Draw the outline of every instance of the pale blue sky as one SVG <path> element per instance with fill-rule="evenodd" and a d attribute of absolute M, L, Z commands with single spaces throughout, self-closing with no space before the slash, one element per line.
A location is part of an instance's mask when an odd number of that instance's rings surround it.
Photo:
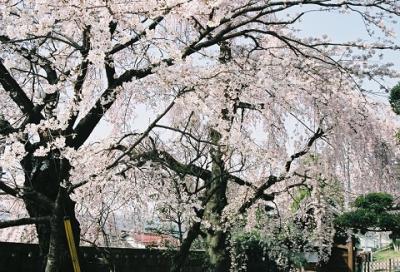
<path fill-rule="evenodd" d="M 360 16 L 353 14 L 345 14 L 322 12 L 312 13 L 306 14 L 302 21 L 296 25 L 301 30 L 299 34 L 306 36 L 321 36 L 326 33 L 333 41 L 341 42 L 357 40 L 359 38 L 366 40 L 371 40 Z M 397 70 L 400 71 L 400 50 L 395 52 L 390 50 L 384 50 L 384 57 L 383 61 L 392 62 Z M 400 46 L 400 23 L 396 24 L 390 23 L 390 26 L 396 34 L 396 44 Z M 394 85 L 400 80 L 400 79 L 388 79 L 385 84 L 388 88 Z M 378 36 L 379 32 L 376 33 Z"/>

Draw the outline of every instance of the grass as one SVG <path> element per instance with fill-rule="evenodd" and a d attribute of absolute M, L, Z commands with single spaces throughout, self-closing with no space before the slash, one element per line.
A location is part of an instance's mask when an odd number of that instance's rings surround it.
<path fill-rule="evenodd" d="M 395 252 L 392 248 L 388 248 L 390 249 L 387 249 L 373 253 L 373 257 L 374 261 L 385 261 L 389 259 L 400 259 L 400 252 Z"/>

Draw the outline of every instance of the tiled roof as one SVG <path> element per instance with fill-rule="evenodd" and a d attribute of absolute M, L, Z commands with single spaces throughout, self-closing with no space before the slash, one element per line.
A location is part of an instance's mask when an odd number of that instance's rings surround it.
<path fill-rule="evenodd" d="M 178 246 L 179 244 L 178 240 L 175 238 L 167 235 L 152 233 L 134 233 L 133 235 L 133 239 L 138 243 L 144 244 L 147 247 L 159 247 L 174 246 Z"/>

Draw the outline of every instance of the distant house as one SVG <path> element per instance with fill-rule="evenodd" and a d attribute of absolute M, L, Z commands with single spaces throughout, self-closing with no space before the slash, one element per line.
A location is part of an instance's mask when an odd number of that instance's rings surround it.
<path fill-rule="evenodd" d="M 131 244 L 133 247 L 140 248 L 162 248 L 175 247 L 179 247 L 179 240 L 169 235 L 153 233 L 135 233 L 131 236 L 129 236 L 125 238 L 127 242 Z"/>
<path fill-rule="evenodd" d="M 118 235 L 114 234 L 105 236 L 100 232 L 95 236 L 91 237 L 88 239 L 82 239 L 80 244 L 83 246 L 92 246 L 94 245 L 102 247 L 125 248 L 156 248 L 161 249 L 179 247 L 179 240 L 171 235 L 146 232 L 120 231 L 122 232 Z M 30 225 L 28 226 L 21 226 L 4 229 L 0 229 L 0 241 L 4 242 L 27 243 L 38 243 L 35 228 Z"/>
<path fill-rule="evenodd" d="M 171 235 L 161 234 L 151 232 L 147 232 L 127 231 L 122 230 L 119 235 L 117 234 L 108 235 L 104 237 L 103 235 L 99 234 L 96 238 L 95 244 L 102 247 L 123 248 L 153 248 L 162 249 L 174 247 L 179 247 L 179 240 Z M 91 246 L 88 244 L 83 241 L 82 245 Z"/>
<path fill-rule="evenodd" d="M 366 251 L 370 251 L 387 246 L 392 242 L 390 238 L 389 237 L 390 232 L 368 232 L 364 235 L 358 235 L 359 242 L 358 248 L 363 249 Z"/>

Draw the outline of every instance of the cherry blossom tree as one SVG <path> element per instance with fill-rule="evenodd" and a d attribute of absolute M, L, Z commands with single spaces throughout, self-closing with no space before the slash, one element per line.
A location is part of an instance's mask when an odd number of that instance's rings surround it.
<path fill-rule="evenodd" d="M 389 143 L 395 127 L 382 121 L 383 110 L 365 91 L 363 81 L 372 81 L 383 87 L 386 77 L 398 76 L 389 63 L 369 61 L 379 57 L 381 50 L 398 50 L 390 25 L 400 15 L 400 5 L 393 1 L 336 1 L 332 0 L 256 1 L 81 1 L 5 1 L 1 8 L 0 47 L 0 98 L 2 102 L 0 126 L 4 149 L 1 159 L 3 174 L 0 187 L 8 198 L 23 200 L 28 216 L 0 222 L 0 228 L 34 223 L 47 271 L 56 271 L 58 267 L 67 267 L 66 244 L 62 221 L 65 215 L 71 219 L 76 243 L 80 242 L 80 226 L 76 214 L 89 216 L 103 224 L 99 211 L 105 207 L 115 209 L 129 206 L 144 207 L 163 186 L 172 186 L 171 171 L 178 175 L 184 202 L 187 219 L 187 232 L 175 260 L 176 270 L 180 269 L 195 238 L 203 232 L 213 271 L 228 271 L 231 261 L 227 252 L 232 225 L 242 217 L 247 217 L 246 227 L 250 229 L 254 220 L 254 206 L 279 199 L 283 207 L 290 190 L 318 179 L 330 180 L 344 178 L 339 169 L 345 155 L 352 163 L 352 183 L 368 182 L 375 173 L 373 150 L 378 140 Z M 296 28 L 303 17 L 317 12 L 326 14 L 337 13 L 360 17 L 370 35 L 369 40 L 335 41 L 328 37 L 303 37 L 297 34 Z M 134 120 L 142 114 L 134 109 L 142 105 L 152 108 L 156 116 L 145 130 L 137 130 Z M 111 132 L 108 136 L 94 138 L 103 132 L 95 129 L 107 121 Z M 318 158 L 318 164 L 308 167 L 304 161 L 311 153 Z"/>

